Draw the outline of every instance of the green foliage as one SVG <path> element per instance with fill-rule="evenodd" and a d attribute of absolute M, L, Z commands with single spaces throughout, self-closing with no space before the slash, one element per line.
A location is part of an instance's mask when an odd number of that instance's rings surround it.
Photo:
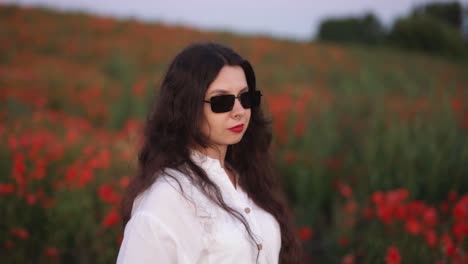
<path fill-rule="evenodd" d="M 354 18 L 354 17 L 338 19 L 328 19 L 322 22 L 319 28 L 318 39 L 324 41 L 369 44 L 380 44 L 384 39 L 385 35 L 385 31 L 377 17 L 373 14 L 368 14 L 362 17 Z"/>
<path fill-rule="evenodd" d="M 328 41 L 342 43 L 373 44 L 393 46 L 410 50 L 445 56 L 460 60 L 465 60 L 468 56 L 468 43 L 463 40 L 461 32 L 462 16 L 462 5 L 457 2 L 451 2 L 447 3 L 430 3 L 414 8 L 409 16 L 399 18 L 388 31 L 383 28 L 377 17 L 371 14 L 361 17 L 354 17 L 335 19 L 327 19 L 322 22 L 319 29 L 318 39 L 322 41 Z"/>
<path fill-rule="evenodd" d="M 130 85 L 134 81 L 136 72 L 135 67 L 127 58 L 123 56 L 121 52 L 115 51 L 110 57 L 107 62 L 104 66 L 103 71 L 109 78 L 125 85 Z"/>
<path fill-rule="evenodd" d="M 395 23 L 389 35 L 389 42 L 397 46 L 415 50 L 419 50 L 425 52 L 442 55 L 457 56 L 466 54 L 464 43 L 459 31 L 454 28 L 449 26 L 438 19 L 427 15 L 419 15 L 400 19 Z"/>
<path fill-rule="evenodd" d="M 426 15 L 430 16 L 439 20 L 454 28 L 460 31 L 462 22 L 462 4 L 456 1 L 451 2 L 446 2 L 442 3 L 438 2 L 430 3 L 416 8 L 412 11 L 413 16 Z"/>

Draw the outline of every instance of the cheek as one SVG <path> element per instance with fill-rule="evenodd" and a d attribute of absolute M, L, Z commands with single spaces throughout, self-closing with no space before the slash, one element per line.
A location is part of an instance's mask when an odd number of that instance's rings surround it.
<path fill-rule="evenodd" d="M 205 105 L 204 109 L 202 125 L 201 130 L 202 128 L 202 133 L 206 136 L 208 136 L 210 131 L 210 110 Z"/>
<path fill-rule="evenodd" d="M 225 115 L 213 113 L 209 107 L 209 105 L 204 107 L 204 118 L 202 126 L 202 133 L 206 136 L 210 137 L 210 135 L 215 135 L 213 134 L 219 133 L 220 130 L 222 130 L 225 119 Z"/>

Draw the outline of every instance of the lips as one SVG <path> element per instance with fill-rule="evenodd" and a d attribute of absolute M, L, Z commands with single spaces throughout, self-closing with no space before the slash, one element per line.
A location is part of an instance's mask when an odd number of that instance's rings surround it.
<path fill-rule="evenodd" d="M 239 133 L 243 131 L 244 126 L 245 125 L 242 124 L 229 128 L 230 131 L 237 133 Z"/>

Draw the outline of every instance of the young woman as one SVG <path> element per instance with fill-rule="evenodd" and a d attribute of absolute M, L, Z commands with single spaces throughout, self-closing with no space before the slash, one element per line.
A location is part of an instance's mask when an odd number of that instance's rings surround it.
<path fill-rule="evenodd" d="M 156 102 L 147 119 L 143 144 L 139 157 L 139 173 L 130 183 L 122 205 L 125 231 L 118 258 L 116 263 L 243 263 L 299 263 L 300 247 L 285 204 L 280 186 L 275 177 L 269 153 L 271 138 L 271 129 L 260 108 L 261 92 L 256 89 L 255 75 L 250 63 L 228 47 L 214 43 L 198 43 L 187 47 L 176 56 L 170 65 L 163 80 Z"/>

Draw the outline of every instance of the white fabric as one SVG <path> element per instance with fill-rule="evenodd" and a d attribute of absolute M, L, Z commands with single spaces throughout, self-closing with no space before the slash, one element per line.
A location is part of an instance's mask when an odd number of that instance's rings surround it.
<path fill-rule="evenodd" d="M 277 264 L 281 245 L 280 227 L 272 215 L 257 206 L 239 186 L 234 187 L 218 160 L 205 156 L 198 152 L 193 152 L 192 157 L 195 163 L 205 170 L 209 178 L 221 189 L 225 202 L 243 215 L 249 224 L 257 242 L 253 243 L 241 222 L 230 215 L 221 208 L 212 202 L 196 188 L 192 185 L 186 176 L 174 170 L 166 170 L 166 174 L 161 175 L 155 183 L 135 200 L 130 221 L 127 223 L 117 261 L 118 264 L 156 263 L 160 264 L 169 263 L 190 264 L 194 263 L 207 264 L 231 263 L 235 264 L 244 263 Z M 168 176 L 167 173 L 178 179 L 188 199 L 184 198 L 176 181 Z M 257 263 L 257 243 L 261 244 Z"/>

